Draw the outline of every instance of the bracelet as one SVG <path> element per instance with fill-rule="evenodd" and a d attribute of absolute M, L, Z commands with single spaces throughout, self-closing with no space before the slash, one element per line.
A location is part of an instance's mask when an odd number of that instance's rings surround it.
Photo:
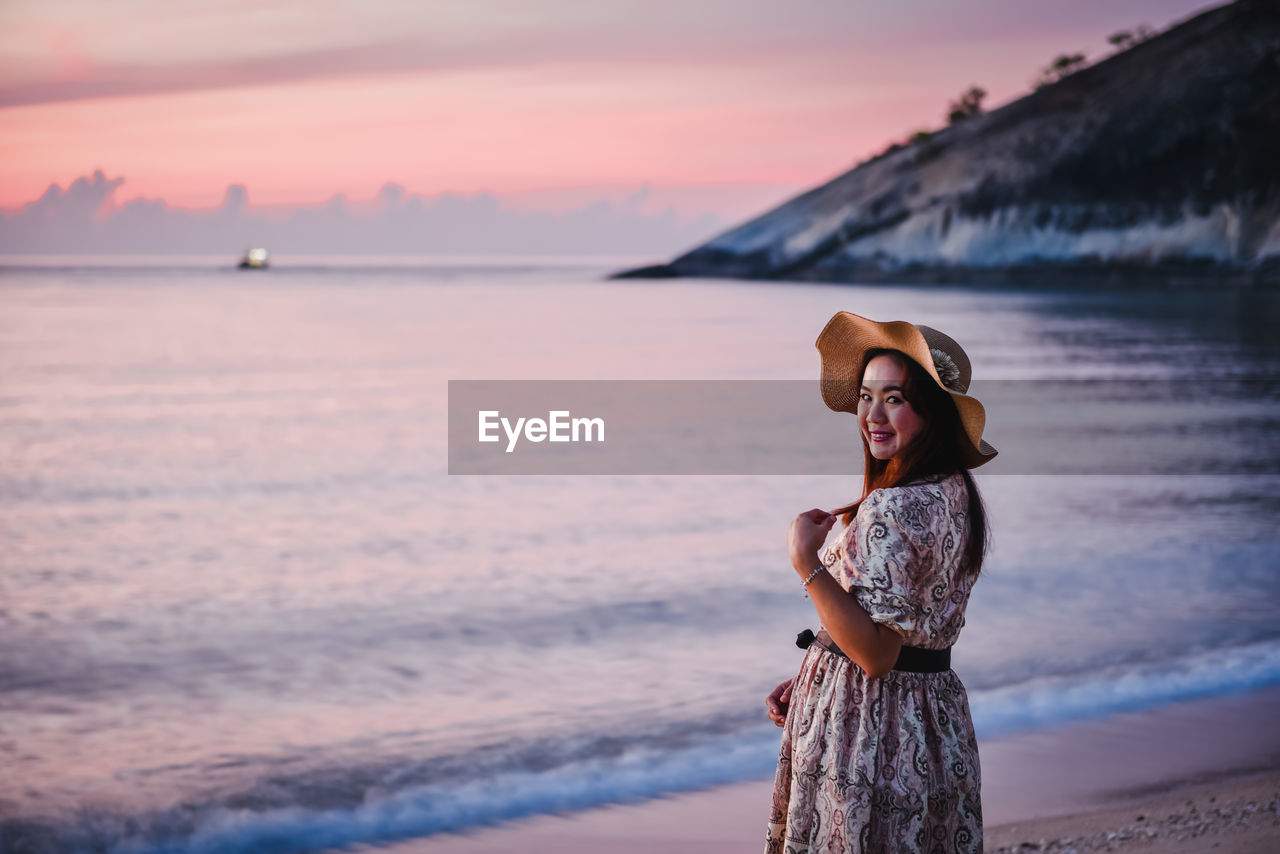
<path fill-rule="evenodd" d="M 825 565 L 820 565 L 812 571 L 803 581 L 803 585 L 806 589 L 812 581 L 816 578 L 818 574 L 826 570 Z"/>

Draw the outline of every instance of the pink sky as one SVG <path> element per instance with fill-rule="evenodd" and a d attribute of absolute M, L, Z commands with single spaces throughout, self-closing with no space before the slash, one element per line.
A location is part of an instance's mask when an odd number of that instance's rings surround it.
<path fill-rule="evenodd" d="M 179 206 L 214 206 L 230 183 L 247 184 L 251 205 L 307 204 L 343 192 L 352 202 L 370 199 L 389 180 L 416 194 L 491 192 L 515 204 L 552 207 L 648 185 L 656 203 L 735 216 L 831 177 L 915 129 L 942 125 L 946 103 L 972 82 L 985 87 L 990 107 L 1024 94 L 1035 71 L 1064 50 L 1103 56 L 1108 33 L 1144 23 L 1158 29 L 1208 6 L 1197 0 L 969 0 L 896 0 L 770 0 L 387 0 L 201 0 L 174 4 L 165 0 L 7 0 L 0 8 L 0 207 L 12 209 L 97 168 L 126 181 L 116 198 L 159 197 Z"/>

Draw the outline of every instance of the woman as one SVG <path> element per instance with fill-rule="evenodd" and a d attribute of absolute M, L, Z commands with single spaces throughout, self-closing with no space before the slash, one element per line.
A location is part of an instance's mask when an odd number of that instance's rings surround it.
<path fill-rule="evenodd" d="M 872 852 L 979 852 L 982 848 L 979 758 L 964 687 L 950 667 L 950 649 L 963 625 L 966 602 L 983 560 L 987 536 L 983 504 L 969 471 L 997 454 L 981 437 L 985 416 L 981 403 L 966 394 L 971 374 L 968 358 L 956 342 L 936 330 L 903 322 L 878 323 L 843 311 L 832 318 L 816 342 L 822 358 L 822 395 L 830 409 L 857 414 L 866 465 L 862 500 L 832 513 L 814 509 L 795 518 L 789 533 L 790 556 L 824 628 L 811 642 L 797 677 L 778 686 L 766 701 L 771 719 L 784 728 L 766 847 L 769 854 Z M 820 558 L 819 551 L 838 514 L 847 526 Z"/>

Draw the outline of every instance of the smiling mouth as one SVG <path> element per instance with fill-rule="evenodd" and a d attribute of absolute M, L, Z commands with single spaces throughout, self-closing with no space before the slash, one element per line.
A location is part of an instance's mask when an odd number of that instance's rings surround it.
<path fill-rule="evenodd" d="M 893 434 L 886 432 L 870 432 L 870 436 L 873 441 L 881 442 L 887 440 L 893 436 Z"/>

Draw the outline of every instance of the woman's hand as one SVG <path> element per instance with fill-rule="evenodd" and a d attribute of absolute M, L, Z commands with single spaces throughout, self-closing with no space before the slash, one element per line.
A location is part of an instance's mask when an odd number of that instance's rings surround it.
<path fill-rule="evenodd" d="M 794 682 L 794 678 L 781 683 L 770 693 L 766 699 L 767 712 L 770 720 L 780 727 L 784 725 L 791 695 L 792 686 Z"/>
<path fill-rule="evenodd" d="M 818 553 L 836 520 L 835 516 L 819 509 L 813 509 L 797 516 L 790 526 L 788 541 L 790 556 L 793 567 L 801 577 L 805 577 L 820 564 Z"/>

